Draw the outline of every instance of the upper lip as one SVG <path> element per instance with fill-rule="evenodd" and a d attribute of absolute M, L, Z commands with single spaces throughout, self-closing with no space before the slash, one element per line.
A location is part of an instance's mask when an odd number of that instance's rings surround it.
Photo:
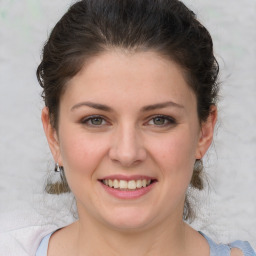
<path fill-rule="evenodd" d="M 157 180 L 156 178 L 144 175 L 130 175 L 132 176 L 123 175 L 119 174 L 121 175 L 112 175 L 106 176 L 98 180 L 124 180 L 128 181 L 133 180 L 144 180 L 142 179 L 151 180 Z"/>

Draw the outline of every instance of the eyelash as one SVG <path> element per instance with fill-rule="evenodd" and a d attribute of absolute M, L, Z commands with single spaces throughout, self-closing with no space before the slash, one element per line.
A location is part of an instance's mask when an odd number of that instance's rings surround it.
<path fill-rule="evenodd" d="M 146 122 L 150 125 L 154 125 L 158 127 L 164 127 L 176 124 L 176 120 L 173 118 L 169 116 L 163 115 L 157 115 L 152 117 Z M 82 119 L 81 123 L 85 125 L 86 125 L 97 128 L 101 127 L 107 124 L 109 122 L 107 122 L 105 117 L 98 115 L 95 115 L 87 117 L 83 119 Z M 155 119 L 158 118 L 163 118 L 165 123 L 161 125 L 151 124 L 149 124 L 149 122 Z M 97 125 L 90 123 L 93 119 L 98 119 L 103 120 L 101 121 L 106 123 L 104 124 L 100 123 L 102 124 Z"/>
<path fill-rule="evenodd" d="M 94 119 L 101 119 L 101 120 L 106 122 L 107 124 L 107 122 L 103 116 L 97 115 L 92 115 L 94 116 L 89 116 L 89 117 L 82 119 L 81 123 L 89 126 L 96 127 L 100 127 L 104 125 L 105 124 L 96 125 L 91 123 L 91 124 L 88 123 Z"/>
<path fill-rule="evenodd" d="M 163 115 L 158 115 L 151 117 L 151 119 L 149 121 L 153 120 L 157 118 L 161 118 L 164 119 L 165 123 L 166 124 L 161 125 L 151 124 L 153 125 L 161 127 L 164 127 L 176 124 L 176 120 L 173 118 L 169 116 Z"/>

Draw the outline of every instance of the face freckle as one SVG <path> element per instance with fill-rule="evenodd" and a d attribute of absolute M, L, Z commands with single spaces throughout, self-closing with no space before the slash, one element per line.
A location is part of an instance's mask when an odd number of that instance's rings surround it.
<path fill-rule="evenodd" d="M 191 178 L 194 164 L 198 150 L 200 138 L 200 127 L 198 119 L 196 97 L 184 79 L 181 68 L 172 61 L 164 59 L 154 52 L 148 52 L 129 54 L 113 51 L 94 58 L 74 77 L 70 81 L 64 94 L 61 99 L 58 137 L 59 145 L 59 158 L 64 167 L 66 176 L 70 187 L 76 198 L 80 218 L 84 216 L 88 219 L 93 219 L 116 228 L 144 228 L 167 221 L 178 213 L 182 214 L 186 190 Z M 111 180 L 124 180 L 123 185 L 136 186 L 138 180 L 152 182 L 149 186 L 132 192 L 123 192 L 108 185 Z"/>

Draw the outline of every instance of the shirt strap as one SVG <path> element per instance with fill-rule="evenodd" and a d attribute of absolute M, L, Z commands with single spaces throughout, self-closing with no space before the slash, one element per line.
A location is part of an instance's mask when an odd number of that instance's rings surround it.
<path fill-rule="evenodd" d="M 247 241 L 243 241 L 237 240 L 237 241 L 230 243 L 227 245 L 231 248 L 229 249 L 233 248 L 237 248 L 241 250 L 243 252 L 244 256 L 256 256 L 256 254 L 252 247 L 251 246 Z"/>
<path fill-rule="evenodd" d="M 197 231 L 202 235 L 203 235 L 208 242 L 208 243 L 210 247 L 210 256 L 230 256 L 230 247 L 228 245 L 222 244 L 217 244 L 210 238 L 202 232 L 201 231 Z"/>

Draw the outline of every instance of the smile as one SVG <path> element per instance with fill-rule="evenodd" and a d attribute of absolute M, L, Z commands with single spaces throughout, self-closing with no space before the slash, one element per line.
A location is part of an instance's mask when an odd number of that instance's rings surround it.
<path fill-rule="evenodd" d="M 102 183 L 109 187 L 122 190 L 134 190 L 147 187 L 148 186 L 153 182 L 154 182 L 154 180 L 148 179 L 128 180 L 130 181 L 125 180 L 121 180 L 113 179 L 115 180 L 109 179 L 105 179 L 101 181 L 103 182 Z"/>
<path fill-rule="evenodd" d="M 112 175 L 98 180 L 102 185 L 105 191 L 112 196 L 113 196 L 120 199 L 136 199 L 141 197 L 145 195 L 151 191 L 158 180 L 154 178 L 146 176 L 137 175 L 131 176 L 116 175 Z"/>

